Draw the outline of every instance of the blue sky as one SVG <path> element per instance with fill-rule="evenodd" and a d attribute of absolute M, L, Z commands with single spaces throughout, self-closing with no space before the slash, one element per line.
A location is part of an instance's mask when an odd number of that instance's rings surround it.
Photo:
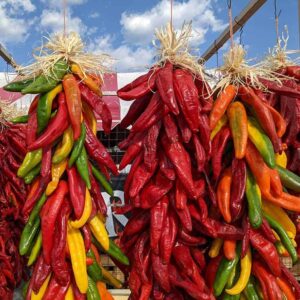
<path fill-rule="evenodd" d="M 67 0 L 68 6 L 67 24 L 68 30 L 76 30 L 80 33 L 90 51 L 101 52 L 107 52 L 117 59 L 115 69 L 121 72 L 140 71 L 151 64 L 155 55 L 155 49 L 152 44 L 154 29 L 164 25 L 170 18 L 169 0 Z M 0 41 L 8 50 L 19 64 L 26 64 L 32 60 L 32 49 L 40 45 L 42 36 L 62 30 L 63 26 L 62 0 L 0 0 Z M 197 49 L 197 55 L 202 54 L 226 26 L 228 22 L 227 0 L 174 0 L 174 26 L 179 29 L 184 21 L 193 21 L 193 31 L 192 46 Z M 248 52 L 247 57 L 260 59 L 266 54 L 269 48 L 274 46 L 275 42 L 274 11 L 273 0 L 267 0 L 266 4 L 259 10 L 245 26 L 242 38 Z M 288 49 L 299 49 L 299 40 L 297 8 L 297 0 L 277 0 L 278 8 L 282 10 L 280 18 L 280 31 L 283 31 L 284 25 L 288 25 L 289 37 Z M 250 1 L 242 0 L 232 0 L 233 13 L 235 17 Z M 215 67 L 217 60 L 215 55 L 207 63 L 208 68 Z M 229 45 L 225 45 L 219 52 L 219 64 L 222 60 L 222 55 Z M 0 59 L 0 71 L 6 71 L 7 67 L 5 62 Z M 238 40 L 239 32 L 234 38 Z"/>

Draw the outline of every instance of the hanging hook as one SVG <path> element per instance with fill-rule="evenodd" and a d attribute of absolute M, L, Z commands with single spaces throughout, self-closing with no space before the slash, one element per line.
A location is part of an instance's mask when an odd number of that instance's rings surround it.
<path fill-rule="evenodd" d="M 242 24 L 237 21 L 237 17 L 234 18 L 235 23 L 239 25 L 240 26 L 239 33 L 239 44 L 243 46 L 242 38 L 244 31 L 244 24 Z"/>

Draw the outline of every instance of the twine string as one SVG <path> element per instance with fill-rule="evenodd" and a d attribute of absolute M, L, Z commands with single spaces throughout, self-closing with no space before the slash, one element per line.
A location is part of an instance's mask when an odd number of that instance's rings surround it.
<path fill-rule="evenodd" d="M 67 15 L 67 0 L 63 0 L 63 17 L 64 23 L 63 32 L 65 38 L 66 36 L 67 20 L 66 13 Z"/>
<path fill-rule="evenodd" d="M 230 38 L 231 49 L 232 49 L 234 45 L 233 34 L 233 30 L 232 13 L 232 2 L 231 0 L 227 0 L 228 10 L 229 22 Z"/>

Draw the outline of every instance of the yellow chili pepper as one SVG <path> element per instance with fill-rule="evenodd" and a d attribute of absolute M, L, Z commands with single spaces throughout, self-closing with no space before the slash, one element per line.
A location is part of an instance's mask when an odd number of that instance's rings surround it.
<path fill-rule="evenodd" d="M 90 193 L 88 189 L 86 187 L 85 200 L 85 204 L 83 212 L 81 217 L 80 218 L 80 219 L 73 221 L 70 222 L 73 227 L 75 228 L 79 228 L 83 227 L 88 220 L 91 214 L 92 210 L 92 202 Z"/>
<path fill-rule="evenodd" d="M 58 164 L 52 164 L 51 174 L 52 176 L 52 181 L 50 182 L 49 183 L 46 189 L 46 195 L 48 196 L 54 192 L 58 185 L 59 181 L 61 177 L 65 171 L 67 166 L 67 159 L 64 160 Z"/>
<path fill-rule="evenodd" d="M 94 92 L 98 95 L 102 97 L 101 86 L 96 83 L 91 77 L 86 74 L 84 74 L 81 68 L 76 64 L 72 64 L 71 66 L 71 70 L 74 74 L 78 75 L 81 80 Z"/>
<path fill-rule="evenodd" d="M 42 158 L 42 149 L 38 149 L 27 153 L 22 163 L 17 172 L 17 175 L 22 178 L 30 171 L 41 162 Z"/>
<path fill-rule="evenodd" d="M 95 136 L 97 132 L 97 121 L 95 116 L 94 113 L 89 106 L 89 105 L 84 102 L 82 103 L 83 107 L 84 114 L 85 114 L 87 118 L 91 129 L 94 134 Z"/>
<path fill-rule="evenodd" d="M 41 300 L 43 297 L 45 293 L 48 286 L 49 281 L 51 276 L 51 275 L 50 273 L 43 283 L 39 290 L 37 294 L 36 295 L 34 291 L 32 291 L 31 296 L 31 300 Z"/>
<path fill-rule="evenodd" d="M 70 254 L 71 262 L 74 275 L 77 286 L 81 293 L 86 293 L 88 286 L 88 279 L 86 263 L 86 255 L 84 243 L 80 230 L 75 228 L 71 226 L 70 222 L 68 222 L 67 241 L 68 246 Z"/>
<path fill-rule="evenodd" d="M 273 204 L 268 201 L 262 201 L 262 207 L 263 211 L 282 225 L 282 226 L 288 233 L 291 238 L 295 238 L 296 234 L 296 228 L 294 223 L 283 209 Z"/>
<path fill-rule="evenodd" d="M 217 238 L 213 240 L 211 247 L 208 254 L 209 254 L 209 257 L 213 258 L 218 256 L 221 248 L 223 244 L 223 240 L 219 238 Z"/>
<path fill-rule="evenodd" d="M 91 230 L 94 236 L 98 241 L 100 243 L 104 250 L 108 251 L 109 247 L 109 237 L 106 229 L 104 223 L 103 223 L 98 215 L 97 215 L 89 222 Z"/>
<path fill-rule="evenodd" d="M 105 269 L 104 267 L 100 266 L 100 269 L 101 267 L 103 277 L 106 282 L 114 287 L 114 288 L 118 289 L 122 288 L 122 283 L 117 279 L 113 276 L 112 276 L 110 272 Z"/>
<path fill-rule="evenodd" d="M 65 132 L 64 132 L 62 141 L 59 146 L 56 150 L 53 156 L 52 161 L 55 164 L 57 164 L 64 160 L 70 153 L 73 147 L 73 141 L 74 143 L 73 136 L 73 131 L 71 126 L 69 126 Z"/>
<path fill-rule="evenodd" d="M 290 238 L 291 241 L 294 247 L 297 248 L 297 243 L 294 238 Z"/>
<path fill-rule="evenodd" d="M 273 234 L 275 237 L 277 241 L 281 241 L 280 237 L 279 236 L 276 231 L 272 229 Z"/>
<path fill-rule="evenodd" d="M 282 167 L 282 168 L 286 168 L 287 164 L 287 157 L 285 151 L 284 152 L 283 150 L 281 154 L 277 153 L 275 155 L 275 160 L 276 164 Z"/>
<path fill-rule="evenodd" d="M 240 276 L 238 280 L 235 285 L 231 288 L 230 289 L 226 289 L 226 293 L 230 294 L 231 295 L 235 295 L 239 294 L 243 291 L 247 284 L 249 280 L 251 274 L 252 258 L 251 249 L 248 249 L 248 250 L 244 258 L 241 259 L 241 269 Z"/>
<path fill-rule="evenodd" d="M 275 245 L 278 252 L 280 256 L 287 257 L 289 256 L 289 254 L 287 250 L 281 242 L 276 242 Z"/>
<path fill-rule="evenodd" d="M 65 300 L 72 300 L 76 299 L 74 298 L 74 294 L 71 283 L 68 288 L 67 292 L 65 296 Z"/>
<path fill-rule="evenodd" d="M 218 122 L 215 127 L 212 131 L 210 137 L 211 140 L 213 140 L 216 135 L 222 128 L 223 127 L 227 124 L 228 120 L 228 118 L 226 114 L 224 115 L 223 115 L 221 119 Z"/>

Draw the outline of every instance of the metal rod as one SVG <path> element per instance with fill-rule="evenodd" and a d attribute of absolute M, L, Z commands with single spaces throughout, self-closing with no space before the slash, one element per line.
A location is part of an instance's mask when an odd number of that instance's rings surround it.
<path fill-rule="evenodd" d="M 4 46 L 0 43 L 0 56 L 9 64 L 14 68 L 18 67 L 17 66 L 17 65 L 13 58 L 7 51 Z"/>
<path fill-rule="evenodd" d="M 234 18 L 235 21 L 233 25 L 233 33 L 237 32 L 260 8 L 266 1 L 267 0 L 252 0 L 243 10 L 236 18 Z M 209 47 L 204 53 L 201 57 L 201 61 L 205 60 L 206 61 L 212 57 L 216 51 L 222 47 L 227 41 L 230 37 L 230 30 L 229 25 L 220 35 Z"/>

